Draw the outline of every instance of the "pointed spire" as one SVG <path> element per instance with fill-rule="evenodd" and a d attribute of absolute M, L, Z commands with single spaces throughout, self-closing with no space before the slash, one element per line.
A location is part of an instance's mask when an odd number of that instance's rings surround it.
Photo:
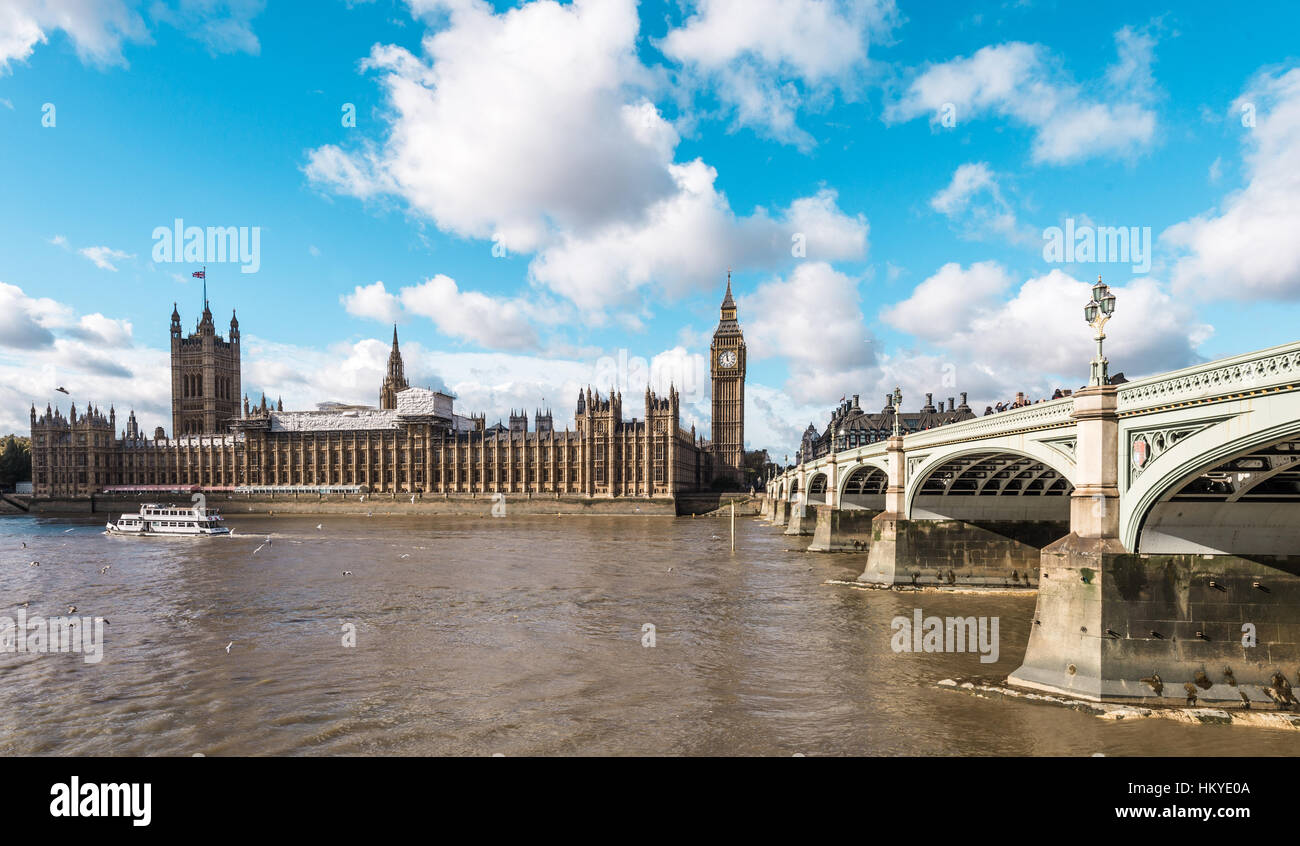
<path fill-rule="evenodd" d="M 731 270 L 728 268 L 726 291 L 722 306 L 724 309 L 728 308 L 735 309 L 735 303 L 732 295 L 731 284 Z"/>

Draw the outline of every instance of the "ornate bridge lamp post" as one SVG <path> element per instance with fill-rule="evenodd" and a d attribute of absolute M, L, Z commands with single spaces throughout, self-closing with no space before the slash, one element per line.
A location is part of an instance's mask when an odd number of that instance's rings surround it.
<path fill-rule="evenodd" d="M 1103 353 L 1104 327 L 1114 312 L 1116 298 L 1099 276 L 1097 282 L 1092 288 L 1090 301 L 1084 307 L 1085 320 L 1094 329 L 1097 346 L 1097 353 L 1091 364 L 1091 373 L 1089 385 L 1094 386 L 1107 385 L 1109 380 L 1108 362 Z"/>
<path fill-rule="evenodd" d="M 1023 664 L 1008 677 L 1010 684 L 1056 692 L 1069 691 L 1092 699 L 1124 692 L 1122 684 L 1105 681 L 1129 661 L 1118 641 L 1096 635 L 1110 622 L 1119 593 L 1107 584 L 1116 574 L 1116 560 L 1127 553 L 1119 539 L 1120 501 L 1118 482 L 1121 459 L 1117 406 L 1118 387 L 1108 383 L 1107 361 L 1102 353 L 1103 327 L 1115 311 L 1115 296 L 1099 278 L 1084 309 L 1085 320 L 1096 332 L 1097 351 L 1088 385 L 1072 395 L 1076 440 L 1073 488 L 1070 500 L 1070 534 L 1041 550 L 1039 588 L 1034 618 L 1043 624 L 1032 626 Z"/>
<path fill-rule="evenodd" d="M 900 416 L 902 399 L 901 388 L 896 386 L 893 396 L 893 418 L 893 437 L 901 437 L 902 433 Z"/>

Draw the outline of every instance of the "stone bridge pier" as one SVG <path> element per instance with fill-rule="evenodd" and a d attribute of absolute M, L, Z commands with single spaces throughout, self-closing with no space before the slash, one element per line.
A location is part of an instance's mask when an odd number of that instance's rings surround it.
<path fill-rule="evenodd" d="M 773 480 L 774 509 L 789 509 L 788 534 L 811 534 L 810 551 L 867 551 L 861 582 L 884 587 L 935 586 L 1037 589 L 1037 601 L 1023 662 L 1007 679 L 1012 685 L 1093 700 L 1300 709 L 1300 435 L 1300 342 L 1117 385 L 1095 384 L 1061 399 L 891 437 L 886 440 L 817 457 Z"/>

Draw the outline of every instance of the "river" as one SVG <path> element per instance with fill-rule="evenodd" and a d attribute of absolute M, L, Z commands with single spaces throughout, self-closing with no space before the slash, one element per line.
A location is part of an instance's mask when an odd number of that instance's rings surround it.
<path fill-rule="evenodd" d="M 0 654 L 0 755 L 1071 755 L 1300 755 L 1300 734 L 1246 727 L 1190 726 L 1159 720 L 1111 722 L 1061 707 L 1004 699 L 986 700 L 934 685 L 944 678 L 1003 677 L 1020 663 L 1033 610 L 1033 596 L 866 591 L 827 582 L 860 574 L 865 555 L 803 553 L 808 538 L 790 538 L 753 518 L 737 519 L 737 552 L 730 553 L 725 520 L 651 517 L 274 517 L 230 515 L 235 536 L 207 539 L 105 537 L 102 519 L 0 517 L 0 615 L 59 615 L 75 604 L 78 615 L 106 618 L 102 661 L 90 664 L 79 654 Z M 982 664 L 978 653 L 894 653 L 890 621 L 920 608 L 926 616 L 980 615 L 999 619 L 999 660 Z"/>

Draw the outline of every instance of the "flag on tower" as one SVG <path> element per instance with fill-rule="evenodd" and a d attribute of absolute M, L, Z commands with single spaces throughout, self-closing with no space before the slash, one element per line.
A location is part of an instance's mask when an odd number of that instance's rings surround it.
<path fill-rule="evenodd" d="M 191 274 L 195 278 L 205 279 L 205 271 L 198 271 Z"/>

